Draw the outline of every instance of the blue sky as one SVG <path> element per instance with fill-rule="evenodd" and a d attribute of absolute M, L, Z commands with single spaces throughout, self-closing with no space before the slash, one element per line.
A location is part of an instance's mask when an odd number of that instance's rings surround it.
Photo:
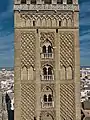
<path fill-rule="evenodd" d="M 0 67 L 13 67 L 14 63 L 14 33 L 13 16 L 13 0 L 2 0 L 0 6 Z M 80 53 L 81 65 L 90 66 L 90 0 L 79 0 L 80 6 Z"/>

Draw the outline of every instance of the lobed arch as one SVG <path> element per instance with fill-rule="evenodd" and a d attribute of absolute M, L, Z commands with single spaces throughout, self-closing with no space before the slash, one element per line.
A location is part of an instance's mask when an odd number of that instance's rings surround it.
<path fill-rule="evenodd" d="M 48 85 L 47 85 L 43 87 L 42 92 L 46 92 L 49 91 L 53 93 L 53 89 Z M 47 90 L 47 88 L 48 88 L 48 89 Z"/>
<path fill-rule="evenodd" d="M 43 112 L 45 113 L 41 114 L 40 120 L 54 120 L 54 119 L 53 115 L 48 112 Z"/>

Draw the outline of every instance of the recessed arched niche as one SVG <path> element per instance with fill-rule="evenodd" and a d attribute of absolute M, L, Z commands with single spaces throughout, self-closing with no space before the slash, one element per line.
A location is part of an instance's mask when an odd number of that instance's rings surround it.
<path fill-rule="evenodd" d="M 67 66 L 66 72 L 67 76 L 67 80 L 73 79 L 72 68 L 70 65 L 68 68 Z"/>
<path fill-rule="evenodd" d="M 66 68 L 67 67 L 63 66 L 62 65 L 60 73 L 61 79 L 61 80 L 65 80 L 66 78 Z"/>
<path fill-rule="evenodd" d="M 34 80 L 34 68 L 31 66 L 28 68 L 24 66 L 21 70 L 21 80 Z"/>

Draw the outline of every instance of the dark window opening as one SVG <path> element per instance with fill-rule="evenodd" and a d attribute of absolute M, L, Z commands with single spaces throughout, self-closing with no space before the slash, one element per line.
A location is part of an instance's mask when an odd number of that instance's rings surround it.
<path fill-rule="evenodd" d="M 48 75 L 52 75 L 52 70 L 49 66 L 48 71 Z"/>
<path fill-rule="evenodd" d="M 43 74 L 46 75 L 47 75 L 47 69 L 45 68 L 43 68 Z"/>
<path fill-rule="evenodd" d="M 52 4 L 52 0 L 44 0 L 44 3 L 47 4 Z"/>
<path fill-rule="evenodd" d="M 52 48 L 49 44 L 48 49 L 48 53 L 52 53 Z"/>
<path fill-rule="evenodd" d="M 44 95 L 44 102 L 47 102 L 47 95 Z"/>
<path fill-rule="evenodd" d="M 72 4 L 73 3 L 72 0 L 67 0 L 67 4 Z"/>
<path fill-rule="evenodd" d="M 46 53 L 46 46 L 44 44 L 43 49 L 43 53 Z"/>
<path fill-rule="evenodd" d="M 59 21 L 59 26 L 61 26 L 61 21 Z"/>
<path fill-rule="evenodd" d="M 21 0 L 21 4 L 26 4 L 26 0 Z"/>
<path fill-rule="evenodd" d="M 36 117 L 34 117 L 34 120 L 36 120 Z"/>
<path fill-rule="evenodd" d="M 31 0 L 31 4 L 36 4 L 36 0 Z"/>
<path fill-rule="evenodd" d="M 57 4 L 63 4 L 63 0 L 57 0 Z"/>
<path fill-rule="evenodd" d="M 38 34 L 38 30 L 37 28 L 37 32 Z"/>
<path fill-rule="evenodd" d="M 35 26 L 35 21 L 33 21 L 33 26 Z"/>
<path fill-rule="evenodd" d="M 48 102 L 52 102 L 52 95 L 50 93 L 48 97 Z"/>
<path fill-rule="evenodd" d="M 58 33 L 58 29 L 56 29 L 56 33 Z"/>

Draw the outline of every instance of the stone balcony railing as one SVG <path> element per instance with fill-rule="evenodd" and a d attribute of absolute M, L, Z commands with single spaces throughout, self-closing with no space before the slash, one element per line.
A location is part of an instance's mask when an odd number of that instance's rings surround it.
<path fill-rule="evenodd" d="M 50 102 L 43 102 L 42 104 L 42 108 L 49 108 L 54 107 L 54 101 Z"/>
<path fill-rule="evenodd" d="M 41 53 L 41 58 L 47 59 L 48 58 L 53 58 L 53 53 Z"/>
<path fill-rule="evenodd" d="M 41 78 L 42 81 L 47 81 L 54 80 L 54 75 L 42 75 Z"/>
<path fill-rule="evenodd" d="M 54 11 L 61 10 L 68 10 L 75 11 L 79 11 L 79 6 L 76 4 L 49 4 L 51 5 L 45 4 L 38 4 L 34 5 L 30 4 L 23 4 L 25 5 L 21 4 L 15 4 L 14 6 L 14 10 L 20 10 L 18 11 L 23 10 L 38 10 L 36 11 L 43 10 L 56 10 Z"/>

